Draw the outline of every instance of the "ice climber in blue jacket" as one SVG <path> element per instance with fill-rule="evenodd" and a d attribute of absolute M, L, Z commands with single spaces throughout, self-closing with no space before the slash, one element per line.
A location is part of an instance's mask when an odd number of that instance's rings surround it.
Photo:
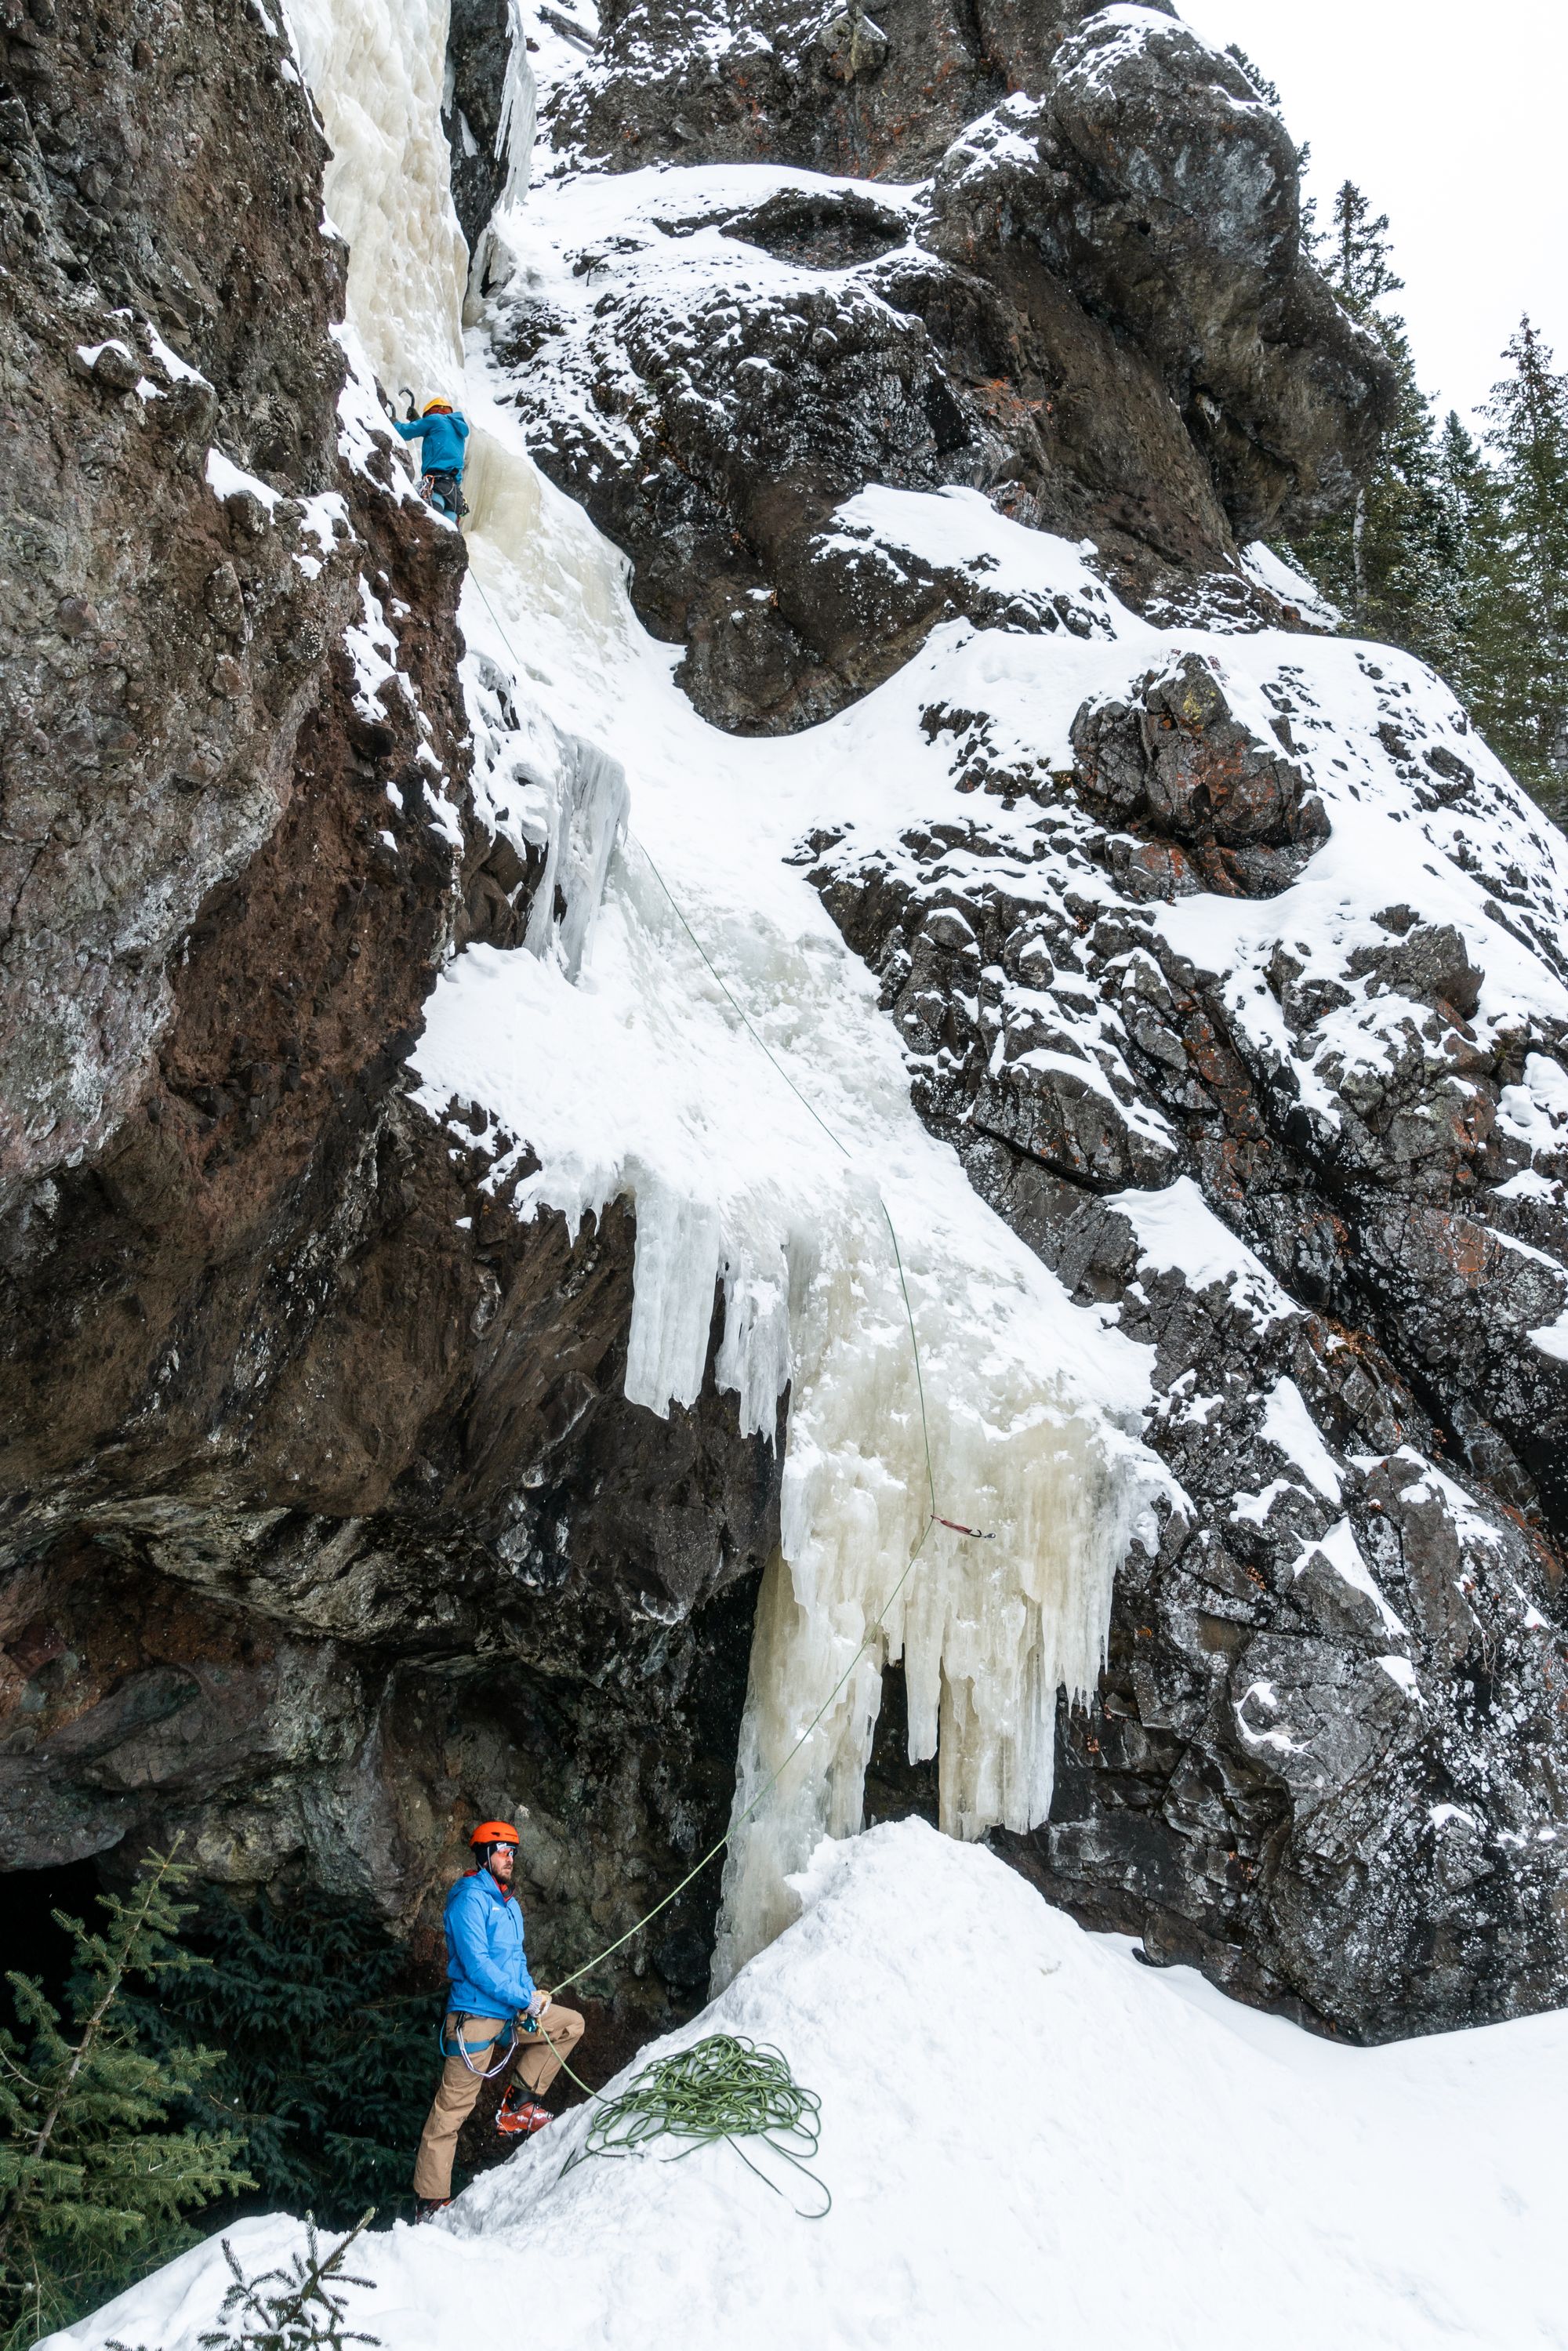
<path fill-rule="evenodd" d="M 526 1961 L 523 1912 L 510 1887 L 519 1840 L 516 1829 L 503 1821 L 482 1822 L 470 1839 L 478 1865 L 452 1886 L 444 1907 L 450 1994 L 441 2036 L 444 2062 L 436 2094 L 421 2137 L 413 2179 L 417 2221 L 427 2220 L 451 2201 L 451 2176 L 455 2142 L 485 2081 L 499 2076 L 517 2052 L 515 2080 L 499 2103 L 495 2126 L 505 2137 L 528 2137 L 552 2119 L 541 2100 L 584 2031 L 584 2019 L 536 1987 Z"/>
<path fill-rule="evenodd" d="M 422 440 L 422 484 L 430 501 L 456 522 L 467 511 L 461 491 L 461 480 L 465 460 L 465 444 L 470 429 L 466 421 L 444 396 L 427 402 L 420 416 L 404 421 L 393 418 L 396 430 L 404 440 Z"/>

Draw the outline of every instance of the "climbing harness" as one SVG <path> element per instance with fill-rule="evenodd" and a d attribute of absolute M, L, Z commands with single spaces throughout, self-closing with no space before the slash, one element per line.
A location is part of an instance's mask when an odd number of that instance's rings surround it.
<path fill-rule="evenodd" d="M 455 474 L 425 472 L 421 478 L 421 491 L 427 503 L 459 524 L 470 510 L 462 492 L 459 476 Z"/>
<path fill-rule="evenodd" d="M 466 2070 L 482 2080 L 496 2078 L 510 2063 L 519 2044 L 517 2022 L 512 2023 L 507 2048 L 497 2063 L 486 2069 L 476 2065 L 469 2057 L 462 2031 L 468 2021 L 496 2021 L 473 2019 L 463 2013 L 454 2012 L 458 2029 L 458 2045 L 455 2051 L 446 2046 L 446 2022 L 444 2017 L 438 2028 L 438 2044 L 444 2060 L 454 2054 L 459 2055 Z"/>
<path fill-rule="evenodd" d="M 831 2192 L 808 2164 L 817 2154 L 821 2129 L 821 2102 L 817 2094 L 798 2085 L 781 2051 L 743 2038 L 717 2032 L 641 2070 L 619 2096 L 601 2100 L 584 2142 L 563 2166 L 562 2176 L 589 2157 L 619 2158 L 641 2153 L 653 2139 L 667 2136 L 687 2143 L 665 2160 L 679 2160 L 706 2146 L 727 2141 L 744 2163 L 779 2194 L 785 2192 L 749 2158 L 738 2141 L 756 2137 L 800 2172 L 822 2196 L 821 2210 L 798 2213 L 799 2217 L 822 2219 L 831 2208 Z"/>

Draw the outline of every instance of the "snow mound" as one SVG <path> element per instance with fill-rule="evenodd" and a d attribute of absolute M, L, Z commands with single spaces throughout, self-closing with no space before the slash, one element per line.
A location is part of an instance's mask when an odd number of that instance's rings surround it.
<path fill-rule="evenodd" d="M 1295 608 L 1304 620 L 1324 628 L 1336 629 L 1344 625 L 1344 615 L 1303 572 L 1263 541 L 1254 540 L 1240 550 L 1239 564 L 1243 573 L 1285 605 Z"/>
<path fill-rule="evenodd" d="M 481 2291 L 489 2338 L 544 2351 L 725 2351 L 894 2344 L 904 2351 L 1092 2339 L 1103 2350 L 1394 2350 L 1449 2341 L 1511 2351 L 1568 2342 L 1556 2272 L 1568 2164 L 1557 2119 L 1568 2096 L 1568 2015 L 1552 2015 L 1366 2052 L 1338 2047 L 1230 2003 L 1186 1970 L 1145 1970 L 1122 1938 L 1088 1936 L 994 1857 L 908 1820 L 819 1851 L 796 1885 L 804 1915 L 662 2053 L 720 2028 L 778 2045 L 823 2102 L 819 2171 L 834 2201 L 821 2222 L 796 2217 L 787 2166 L 775 2196 L 727 2147 L 561 2168 L 585 2128 L 580 2113 L 476 2182 L 442 2223 L 373 2236 L 357 2260 L 376 2287 L 355 2318 L 390 2351 L 471 2351 Z M 227 2277 L 215 2241 L 182 2258 L 80 2327 L 50 2338 L 51 2351 L 104 2351 L 109 2342 L 194 2351 Z M 231 2241 L 252 2271 L 298 2241 L 298 2224 L 278 2215 L 240 2226 Z"/>

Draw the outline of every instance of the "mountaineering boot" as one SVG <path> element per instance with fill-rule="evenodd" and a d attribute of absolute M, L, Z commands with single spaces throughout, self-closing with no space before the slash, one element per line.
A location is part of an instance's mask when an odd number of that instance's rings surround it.
<path fill-rule="evenodd" d="M 507 2137 L 529 2137 L 553 2120 L 549 2113 L 532 2095 L 524 2085 L 516 2084 L 505 2093 L 497 2109 L 495 2126 L 498 2133 Z"/>
<path fill-rule="evenodd" d="M 440 2198 L 415 2198 L 414 2225 L 430 2220 L 438 2213 L 448 2207 L 453 2200 L 451 2197 Z"/>

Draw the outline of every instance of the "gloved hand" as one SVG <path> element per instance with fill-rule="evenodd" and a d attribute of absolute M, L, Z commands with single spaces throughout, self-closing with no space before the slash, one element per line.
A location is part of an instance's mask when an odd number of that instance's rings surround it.
<path fill-rule="evenodd" d="M 527 2014 L 531 2018 L 537 2019 L 543 2014 L 550 2003 L 550 1994 L 541 1990 L 536 1990 L 528 2004 Z"/>

